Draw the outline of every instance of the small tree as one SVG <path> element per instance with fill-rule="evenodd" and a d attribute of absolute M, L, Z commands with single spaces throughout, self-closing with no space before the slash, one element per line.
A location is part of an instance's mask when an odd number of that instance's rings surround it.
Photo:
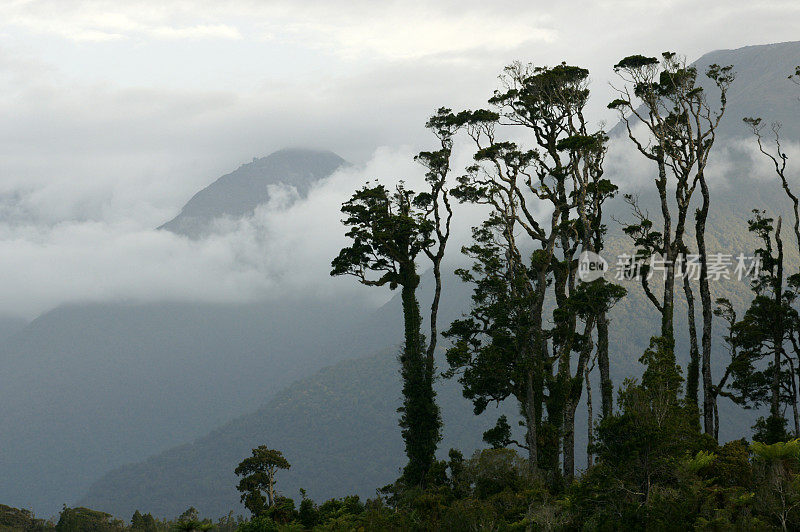
<path fill-rule="evenodd" d="M 779 442 L 769 445 L 759 442 L 754 442 L 751 448 L 754 455 L 754 465 L 759 487 L 756 493 L 757 500 L 762 509 L 774 517 L 784 531 L 800 526 L 800 515 L 798 511 L 800 504 L 800 475 L 798 475 L 798 460 L 800 456 L 800 440 L 795 439 L 787 442 Z"/>
<path fill-rule="evenodd" d="M 300 522 L 305 528 L 312 529 L 319 522 L 319 511 L 313 500 L 307 497 L 306 490 L 301 488 L 300 491 L 302 499 L 299 507 L 298 516 Z"/>
<path fill-rule="evenodd" d="M 776 224 L 762 211 L 755 210 L 753 219 L 749 220 L 749 228 L 761 241 L 761 246 L 754 251 L 761 263 L 761 270 L 750 282 L 755 296 L 741 320 L 736 321 L 729 301 L 721 300 L 718 314 L 728 320 L 730 333 L 726 339 L 730 347 L 732 357 L 726 374 L 732 377 L 729 387 L 734 391 L 729 397 L 747 408 L 752 405 L 770 404 L 770 416 L 765 420 L 760 420 L 756 427 L 756 439 L 769 444 L 786 439 L 784 408 L 791 405 L 796 433 L 800 430 L 800 416 L 797 409 L 796 367 L 800 346 L 797 334 L 799 316 L 793 305 L 797 298 L 797 276 L 790 276 L 787 283 L 784 272 L 784 258 L 780 216 Z"/>
<path fill-rule="evenodd" d="M 591 501 L 595 508 L 602 508 L 597 514 L 608 513 L 612 520 L 620 519 L 614 529 L 640 529 L 648 519 L 654 494 L 675 489 L 677 482 L 676 474 L 687 452 L 692 455 L 702 449 L 702 437 L 694 426 L 694 421 L 686 413 L 681 391 L 683 380 L 681 369 L 676 363 L 671 339 L 655 337 L 639 361 L 646 366 L 640 383 L 628 378 L 619 393 L 620 412 L 603 418 L 598 426 L 596 443 L 597 465 L 588 472 L 581 489 L 586 490 L 583 496 L 585 501 Z"/>
<path fill-rule="evenodd" d="M 264 515 L 268 509 L 272 507 L 276 500 L 275 492 L 275 475 L 278 469 L 289 469 L 290 465 L 280 451 L 269 449 L 264 444 L 252 450 L 252 456 L 244 459 L 235 470 L 235 474 L 242 477 L 236 489 L 241 492 L 241 501 L 254 516 Z M 265 497 L 262 492 L 266 493 Z"/>
<path fill-rule="evenodd" d="M 143 514 L 136 510 L 131 519 L 131 530 L 139 532 L 157 532 L 157 526 L 154 518 L 151 513 Z"/>
<path fill-rule="evenodd" d="M 203 532 L 212 529 L 214 526 L 212 522 L 208 519 L 200 520 L 197 509 L 192 506 L 182 513 L 178 518 L 176 523 L 172 527 L 172 529 L 184 532 Z"/>
<path fill-rule="evenodd" d="M 64 506 L 55 527 L 56 532 L 83 532 L 87 531 L 106 532 L 121 532 L 125 530 L 125 525 L 121 520 L 115 519 L 112 515 L 83 507 L 69 508 Z"/>

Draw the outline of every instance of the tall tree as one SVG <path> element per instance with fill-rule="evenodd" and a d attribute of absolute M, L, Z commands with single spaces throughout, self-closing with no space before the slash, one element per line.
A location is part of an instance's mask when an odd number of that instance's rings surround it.
<path fill-rule="evenodd" d="M 453 144 L 453 136 L 458 126 L 449 108 L 440 108 L 435 115 L 430 118 L 426 125 L 439 140 L 439 149 L 431 151 L 422 151 L 414 158 L 427 169 L 426 180 L 429 186 L 429 190 L 418 195 L 416 199 L 417 205 L 425 211 L 425 218 L 433 221 L 433 229 L 436 245 L 422 250 L 431 262 L 434 279 L 434 292 L 430 308 L 430 338 L 427 349 L 427 374 L 432 380 L 434 373 L 434 358 L 438 337 L 438 311 L 442 288 L 441 267 L 450 233 L 453 214 L 448 185 Z"/>
<path fill-rule="evenodd" d="M 422 152 L 415 158 L 427 168 L 426 179 L 429 189 L 418 194 L 401 184 L 392 192 L 382 184 L 368 185 L 357 191 L 341 208 L 345 215 L 344 224 L 350 228 L 346 235 L 353 243 L 344 248 L 332 262 L 331 275 L 353 275 L 363 284 L 370 286 L 388 286 L 391 290 L 400 287 L 404 319 L 404 343 L 400 357 L 401 374 L 403 382 L 403 405 L 398 409 L 401 414 L 400 422 L 408 463 L 404 468 L 403 481 L 411 485 L 423 485 L 435 459 L 435 452 L 440 439 L 441 419 L 434 389 L 435 364 L 434 357 L 437 340 L 437 319 L 441 290 L 441 266 L 450 232 L 452 210 L 447 183 L 452 146 L 452 137 L 457 127 L 449 110 L 442 107 L 426 124 L 440 140 L 439 150 Z M 422 320 L 417 295 L 420 279 L 417 269 L 417 258 L 422 253 L 432 262 L 435 285 L 430 314 L 431 337 L 427 345 L 422 330 Z"/>
<path fill-rule="evenodd" d="M 514 444 L 527 450 L 531 468 L 559 476 L 558 457 L 563 453 L 563 472 L 570 479 L 574 468 L 574 414 L 583 389 L 584 371 L 593 351 L 592 337 L 599 315 L 606 326 L 605 313 L 616 292 L 601 280 L 592 285 L 579 286 L 576 275 L 578 252 L 599 251 L 602 241 L 601 204 L 617 190 L 603 175 L 602 165 L 607 137 L 602 131 L 590 131 L 583 113 L 588 97 L 588 70 L 564 64 L 550 68 L 515 63 L 504 70 L 503 86 L 489 101 L 493 110 L 464 111 L 456 116 L 476 145 L 475 161 L 454 191 L 459 200 L 488 206 L 490 213 L 485 223 L 473 230 L 474 243 L 463 251 L 475 260 L 472 270 L 458 270 L 464 280 L 475 284 L 471 315 L 453 323 L 446 334 L 455 341 L 448 354 L 451 376 L 458 373 L 466 397 L 472 400 L 478 414 L 491 402 L 514 397 L 519 405 L 526 432 L 523 443 L 512 439 L 507 419 L 502 417 L 484 437 L 495 445 Z M 499 129 L 519 125 L 528 131 L 527 145 L 499 138 Z M 545 305 L 548 298 L 556 303 L 551 329 L 546 326 Z M 607 339 L 598 341 L 607 359 Z M 610 379 L 605 375 L 601 382 L 610 388 Z M 602 399 L 610 400 L 610 390 Z"/>
<path fill-rule="evenodd" d="M 616 109 L 638 151 L 656 164 L 657 176 L 655 183 L 659 198 L 663 225 L 660 231 L 655 231 L 650 220 L 640 218 L 625 229 L 640 248 L 640 257 L 663 259 L 664 283 L 660 300 L 651 290 L 646 269 L 641 278 L 642 286 L 648 298 L 662 315 L 661 336 L 674 346 L 674 306 L 676 277 L 684 277 L 683 289 L 687 300 L 690 335 L 690 362 L 687 374 L 687 399 L 691 410 L 697 410 L 699 372 L 703 381 L 703 418 L 705 433 L 713 434 L 714 423 L 714 399 L 711 366 L 711 349 L 713 309 L 708 276 L 708 256 L 705 240 L 705 232 L 710 206 L 710 193 L 705 172 L 716 137 L 716 133 L 727 107 L 727 92 L 735 77 L 731 66 L 710 65 L 704 74 L 718 89 L 718 104 L 711 104 L 697 80 L 697 69 L 670 52 L 665 52 L 660 59 L 639 55 L 629 56 L 615 65 L 615 70 L 624 83 L 617 89 L 619 97 L 609 104 L 610 108 Z M 701 347 L 697 347 L 693 289 L 681 267 L 686 264 L 689 251 L 685 236 L 692 197 L 699 186 L 702 204 L 695 211 L 695 238 L 700 269 L 699 276 L 702 322 Z M 670 205 L 669 190 L 674 182 L 675 212 Z M 634 124 L 643 124 L 645 135 L 634 132 Z"/>
<path fill-rule="evenodd" d="M 730 374 L 730 398 L 746 407 L 768 403 L 771 414 L 757 424 L 757 438 L 768 443 L 786 440 L 784 407 L 792 407 L 795 436 L 800 432 L 797 401 L 797 369 L 800 341 L 797 336 L 799 313 L 792 307 L 797 298 L 798 275 L 790 276 L 787 282 L 784 270 L 784 256 L 780 217 L 776 223 L 762 211 L 754 211 L 754 216 L 749 222 L 749 229 L 760 239 L 761 245 L 755 252 L 761 263 L 760 271 L 751 281 L 754 298 L 741 320 L 736 321 L 730 302 L 721 299 L 718 314 L 725 316 L 730 325 L 727 339 L 732 354 L 731 361 L 720 385 L 725 385 Z"/>
<path fill-rule="evenodd" d="M 236 489 L 241 492 L 241 500 L 254 517 L 264 515 L 268 509 L 274 505 L 276 498 L 276 474 L 279 469 L 289 469 L 290 465 L 280 451 L 269 449 L 264 444 L 252 450 L 252 456 L 244 459 L 235 469 L 235 475 L 242 477 Z"/>

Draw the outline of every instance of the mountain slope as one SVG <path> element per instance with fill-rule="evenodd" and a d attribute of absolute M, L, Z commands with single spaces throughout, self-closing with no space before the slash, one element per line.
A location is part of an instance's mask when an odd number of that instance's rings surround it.
<path fill-rule="evenodd" d="M 252 213 L 257 206 L 263 203 L 267 203 L 277 187 L 285 186 L 294 188 L 300 197 L 305 197 L 314 183 L 330 175 L 337 169 L 347 163 L 333 152 L 302 149 L 283 149 L 263 158 L 254 158 L 252 162 L 241 166 L 237 170 L 221 177 L 205 188 L 195 194 L 175 217 L 158 228 L 192 237 L 198 237 L 212 230 L 214 220 L 227 217 L 238 218 Z"/>
<path fill-rule="evenodd" d="M 232 509 L 241 510 L 233 468 L 257 445 L 264 444 L 282 450 L 291 464 L 291 469 L 279 474 L 279 490 L 288 496 L 297 498 L 299 488 L 305 488 L 311 497 L 319 499 L 335 494 L 359 494 L 363 497 L 374 496 L 375 489 L 393 481 L 403 464 L 403 446 L 396 420 L 401 388 L 394 349 L 370 357 L 342 362 L 289 386 L 256 412 L 239 418 L 191 444 L 176 448 L 149 459 L 143 463 L 122 467 L 95 483 L 81 503 L 107 510 L 121 516 L 132 514 L 136 508 L 145 508 L 157 515 L 176 515 L 193 505 L 204 515 L 223 515 Z M 481 446 L 481 435 L 493 422 L 493 418 L 473 416 L 468 402 L 462 398 L 454 382 L 443 382 L 437 387 L 445 425 L 442 449 L 456 446 L 468 452 Z"/>
<path fill-rule="evenodd" d="M 368 319 L 373 307 L 361 301 L 300 296 L 255 304 L 150 303 L 146 304 L 106 303 L 64 306 L 45 314 L 26 327 L 15 320 L 0 319 L 0 416 L 4 421 L 0 436 L 0 500 L 48 514 L 57 510 L 61 503 L 71 502 L 104 472 L 199 436 L 228 419 L 255 408 L 288 383 L 343 358 L 362 355 L 385 345 L 386 336 L 376 324 L 374 337 L 347 333 L 360 320 Z M 199 192 L 167 228 L 193 236 L 210 229 L 218 216 L 243 216 L 271 196 L 274 185 L 291 187 L 304 197 L 312 185 L 346 163 L 332 152 L 293 149 L 280 151 L 245 165 Z"/>
<path fill-rule="evenodd" d="M 736 78 L 728 93 L 728 105 L 729 113 L 721 126 L 721 136 L 741 136 L 750 133 L 742 123 L 742 117 L 761 117 L 768 124 L 778 120 L 783 126 L 783 134 L 790 139 L 800 139 L 800 105 L 798 101 L 799 89 L 788 77 L 800 63 L 800 42 L 786 42 L 772 44 L 751 46 L 730 50 L 718 50 L 704 55 L 695 64 L 702 75 L 710 64 L 733 65 L 736 73 Z"/>
<path fill-rule="evenodd" d="M 79 305 L 60 308 L 38 319 L 0 347 L 0 420 L 0 499 L 16 507 L 32 507 L 38 514 L 49 515 L 65 502 L 71 503 L 96 479 L 107 471 L 200 436 L 227 420 L 258 407 L 287 384 L 339 360 L 359 356 L 383 346 L 389 332 L 378 322 L 368 327 L 376 336 L 350 332 L 372 311 L 358 301 L 335 301 L 323 299 L 286 300 L 246 305 L 172 303 Z"/>

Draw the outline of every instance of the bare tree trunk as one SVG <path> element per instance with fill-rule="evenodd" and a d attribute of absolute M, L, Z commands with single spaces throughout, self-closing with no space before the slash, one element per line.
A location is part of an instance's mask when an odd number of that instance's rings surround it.
<path fill-rule="evenodd" d="M 780 414 L 780 359 L 782 352 L 783 334 L 782 317 L 779 312 L 777 317 L 778 323 L 775 328 L 775 332 L 773 340 L 774 346 L 774 364 L 771 390 L 772 394 L 771 401 L 771 415 L 777 418 Z M 783 243 L 780 235 L 782 222 L 780 217 L 778 217 L 775 233 L 778 254 L 776 280 L 774 297 L 777 305 L 781 305 L 782 297 L 783 259 Z"/>
<path fill-rule="evenodd" d="M 576 405 L 571 400 L 565 405 L 563 437 L 562 439 L 563 445 L 563 473 L 567 486 L 571 483 L 574 477 L 574 429 Z"/>
<path fill-rule="evenodd" d="M 441 259 L 439 256 L 438 260 L 434 260 L 433 265 L 433 271 L 435 283 L 434 297 L 431 305 L 430 320 L 430 339 L 429 337 L 426 358 L 426 372 L 429 379 L 433 382 L 434 370 L 434 363 L 435 353 L 438 337 L 437 322 L 438 310 L 442 288 L 440 264 Z"/>
<path fill-rule="evenodd" d="M 780 179 L 783 189 L 792 202 L 793 206 L 794 222 L 793 226 L 799 253 L 800 251 L 800 201 L 792 191 L 787 180 L 785 173 L 787 158 L 782 150 L 779 132 L 780 125 L 776 124 L 773 128 L 780 161 L 766 152 L 763 148 L 760 135 L 758 135 L 758 142 L 760 150 L 774 162 L 776 171 Z"/>
<path fill-rule="evenodd" d="M 274 481 L 275 469 L 273 468 L 268 471 L 267 495 L 268 501 L 268 507 L 272 507 L 274 503 Z"/>
<path fill-rule="evenodd" d="M 574 444 L 575 424 L 575 416 L 579 401 L 582 395 L 584 377 L 588 379 L 588 375 L 585 375 L 594 347 L 592 337 L 596 319 L 594 315 L 590 315 L 586 320 L 583 335 L 587 340 L 580 353 L 576 369 L 575 376 L 568 379 L 568 384 L 564 412 L 563 457 L 563 469 L 565 480 L 569 483 L 574 478 L 575 448 Z"/>
<path fill-rule="evenodd" d="M 672 265 L 666 265 L 665 279 L 662 320 L 662 336 L 670 340 L 670 344 L 674 346 L 674 283 L 675 285 L 674 268 Z M 670 261 L 673 259 L 665 259 Z"/>
<path fill-rule="evenodd" d="M 593 466 L 593 455 L 591 451 L 593 444 L 593 402 L 590 378 L 591 368 L 587 365 L 584 374 L 587 394 L 587 468 Z"/>
<path fill-rule="evenodd" d="M 557 404 L 557 401 L 561 401 L 561 411 L 558 417 L 552 415 L 552 411 L 548 409 L 548 421 L 559 423 L 556 434 L 560 435 L 559 447 L 561 451 L 563 476 L 567 484 L 571 482 L 574 472 L 574 414 L 575 406 L 573 396 L 571 372 L 571 358 L 570 335 L 564 334 L 561 342 L 553 341 L 553 353 L 554 359 L 558 353 L 558 365 L 557 378 L 560 383 L 560 395 L 555 401 L 551 401 L 551 405 Z M 555 271 L 553 285 L 557 305 L 562 306 L 566 304 L 567 294 L 568 278 L 563 272 Z M 559 326 L 566 328 L 575 333 L 575 319 L 574 315 L 570 317 L 569 326 L 565 323 Z M 562 236 L 562 248 L 569 245 L 566 236 Z"/>
<path fill-rule="evenodd" d="M 686 392 L 686 401 L 693 419 L 693 423 L 700 424 L 698 401 L 699 386 L 700 356 L 699 352 L 695 316 L 695 301 L 689 277 L 684 271 L 683 282 L 684 291 L 687 302 L 687 308 L 690 348 L 690 360 L 687 369 Z"/>
<path fill-rule="evenodd" d="M 661 313 L 662 315 L 661 336 L 667 339 L 674 348 L 674 253 L 670 244 L 671 232 L 671 217 L 667 194 L 667 188 L 666 166 L 662 152 L 658 161 L 658 170 L 659 176 L 656 182 L 661 203 L 662 216 L 664 221 L 664 240 L 663 251 L 666 268 Z"/>
<path fill-rule="evenodd" d="M 604 311 L 598 315 L 597 331 L 598 329 L 598 341 L 597 354 L 600 377 L 601 395 L 601 411 L 603 419 L 611 415 L 613 411 L 613 384 L 610 375 L 609 348 L 609 334 L 608 319 Z"/>
<path fill-rule="evenodd" d="M 713 392 L 713 387 L 711 367 L 711 353 L 713 309 L 708 278 L 708 260 L 705 239 L 705 227 L 710 205 L 710 194 L 703 174 L 699 172 L 698 176 L 703 200 L 701 208 L 696 213 L 696 238 L 701 267 L 700 278 L 700 289 L 702 309 L 702 361 L 704 430 L 706 434 L 714 434 L 714 405 L 716 398 Z"/>
<path fill-rule="evenodd" d="M 530 339 L 529 368 L 526 378 L 526 400 L 524 406 L 524 412 L 526 420 L 526 443 L 528 450 L 529 469 L 532 474 L 538 475 L 540 470 L 539 458 L 538 431 L 543 394 L 541 381 L 543 369 L 542 363 L 548 355 L 547 342 L 542 333 L 543 321 L 542 317 L 545 295 L 546 272 L 541 270 L 537 272 L 535 297 L 531 312 L 532 329 L 533 333 Z"/>
<path fill-rule="evenodd" d="M 538 418 L 536 412 L 536 396 L 533 383 L 534 379 L 533 373 L 529 372 L 527 377 L 525 413 L 526 417 L 526 444 L 528 448 L 528 452 L 529 470 L 534 474 L 538 473 L 538 453 L 537 428 Z"/>
<path fill-rule="evenodd" d="M 794 431 L 795 437 L 800 436 L 800 418 L 798 417 L 797 394 L 797 385 L 795 375 L 795 366 L 790 356 L 786 354 L 787 361 L 789 362 L 791 383 L 792 403 L 794 426 Z"/>

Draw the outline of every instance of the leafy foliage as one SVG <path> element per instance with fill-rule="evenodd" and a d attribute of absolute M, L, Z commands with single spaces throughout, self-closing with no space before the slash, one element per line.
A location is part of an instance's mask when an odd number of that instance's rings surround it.
<path fill-rule="evenodd" d="M 275 475 L 279 469 L 289 469 L 290 465 L 280 451 L 269 449 L 264 444 L 252 450 L 252 456 L 244 459 L 236 468 L 235 474 L 242 477 L 237 487 L 241 494 L 241 500 L 247 509 L 255 516 L 265 515 L 268 511 L 272 511 L 277 502 L 276 493 L 276 482 Z M 266 491 L 266 495 L 261 494 Z"/>

